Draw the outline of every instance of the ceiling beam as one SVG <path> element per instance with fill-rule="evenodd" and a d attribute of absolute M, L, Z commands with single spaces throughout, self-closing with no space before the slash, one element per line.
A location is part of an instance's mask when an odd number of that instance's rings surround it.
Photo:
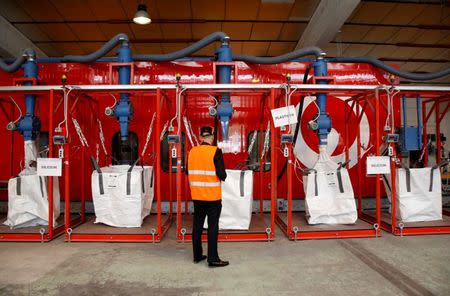
<path fill-rule="evenodd" d="M 324 47 L 335 38 L 336 34 L 361 1 L 359 0 L 342 0 L 338 1 L 334 0 L 321 0 L 311 18 L 296 47 L 296 49 L 304 47 L 313 46 Z"/>
<path fill-rule="evenodd" d="M 38 57 L 40 58 L 48 56 L 44 52 L 12 25 L 7 21 L 4 17 L 0 16 L 0 52 L 2 56 L 7 57 L 15 57 L 22 54 L 23 50 L 27 48 L 31 48 L 35 50 Z"/>

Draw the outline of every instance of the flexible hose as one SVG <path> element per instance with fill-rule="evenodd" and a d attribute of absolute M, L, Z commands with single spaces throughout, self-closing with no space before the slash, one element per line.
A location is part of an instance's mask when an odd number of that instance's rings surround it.
<path fill-rule="evenodd" d="M 274 64 L 281 63 L 307 56 L 316 56 L 316 57 L 324 55 L 324 52 L 320 48 L 316 47 L 307 47 L 295 51 L 289 52 L 289 53 L 274 57 L 260 57 L 245 55 L 233 55 L 233 60 L 235 60 L 252 63 L 259 64 Z"/>
<path fill-rule="evenodd" d="M 194 53 L 212 43 L 217 41 L 221 41 L 229 37 L 225 33 L 221 32 L 216 32 L 207 36 L 195 43 L 185 48 L 171 53 L 165 54 L 149 54 L 137 55 L 133 56 L 133 60 L 145 61 L 166 62 L 175 60 L 189 56 Z"/>
<path fill-rule="evenodd" d="M 5 63 L 1 58 L 0 61 L 0 69 L 9 73 L 11 73 L 16 71 L 24 64 L 27 59 L 27 57 L 30 57 L 35 58 L 35 54 L 36 55 L 34 50 L 30 48 L 24 50 L 22 55 L 18 57 L 10 64 Z"/>
<path fill-rule="evenodd" d="M 336 58 L 327 59 L 328 62 L 351 63 L 366 63 L 382 69 L 390 73 L 409 80 L 422 81 L 434 80 L 435 79 L 450 75 L 450 67 L 438 72 L 419 74 L 403 71 L 394 68 L 388 65 L 377 59 L 368 57 L 340 57 Z"/>
<path fill-rule="evenodd" d="M 86 55 L 69 55 L 62 57 L 61 61 L 64 62 L 71 62 L 86 63 L 93 62 L 104 56 L 109 52 L 121 42 L 129 42 L 129 39 L 127 35 L 123 33 L 119 33 L 102 46 L 101 48 L 94 52 L 90 54 Z"/>

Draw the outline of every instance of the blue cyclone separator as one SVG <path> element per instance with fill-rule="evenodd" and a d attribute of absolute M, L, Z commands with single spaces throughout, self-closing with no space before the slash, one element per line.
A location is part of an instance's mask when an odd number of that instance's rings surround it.
<path fill-rule="evenodd" d="M 41 128 L 41 124 L 39 118 L 34 115 L 36 96 L 32 94 L 26 94 L 25 99 L 26 111 L 24 116 L 20 120 L 17 127 L 19 131 L 24 137 L 24 141 L 35 140 Z M 35 59 L 30 56 L 23 65 L 24 73 L 24 78 L 38 78 L 38 67 Z M 25 82 L 24 84 L 28 86 L 33 84 L 31 82 Z"/>
<path fill-rule="evenodd" d="M 120 133 L 122 141 L 126 141 L 128 137 L 128 131 L 129 121 L 133 113 L 132 106 L 129 100 L 129 93 L 121 93 L 119 102 L 116 106 L 114 110 L 114 115 L 119 121 L 120 129 Z M 117 51 L 118 57 L 118 62 L 123 63 L 133 62 L 132 52 L 129 46 L 128 42 L 122 42 L 121 45 Z M 130 84 L 131 70 L 130 66 L 119 66 L 119 84 L 123 85 L 126 84 Z"/>
<path fill-rule="evenodd" d="M 233 108 L 230 99 L 229 93 L 224 93 L 221 97 L 220 102 L 217 108 L 217 115 L 219 119 L 221 125 L 222 135 L 222 140 L 228 140 L 229 123 L 233 113 Z M 220 62 L 232 62 L 232 52 L 229 46 L 229 38 L 224 38 L 220 47 L 216 50 L 217 60 Z M 219 65 L 218 68 L 218 82 L 221 84 L 229 84 L 231 80 L 231 66 L 225 65 Z"/>
<path fill-rule="evenodd" d="M 318 127 L 319 145 L 327 145 L 327 137 L 331 129 L 332 124 L 329 116 L 326 110 L 326 103 L 327 97 L 326 93 L 317 93 L 316 96 L 317 104 L 319 108 L 319 116 L 317 120 Z M 321 77 L 328 76 L 327 63 L 323 57 L 318 57 L 313 66 L 314 68 L 314 75 L 317 77 Z M 317 84 L 328 84 L 327 80 L 319 78 L 316 80 Z"/>

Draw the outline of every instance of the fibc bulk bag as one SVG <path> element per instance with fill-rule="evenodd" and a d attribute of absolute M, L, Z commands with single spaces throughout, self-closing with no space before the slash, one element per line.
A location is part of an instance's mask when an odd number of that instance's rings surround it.
<path fill-rule="evenodd" d="M 357 218 L 356 202 L 354 198 L 354 194 L 350 178 L 347 169 L 333 162 L 323 148 L 320 148 L 319 158 L 314 167 L 309 171 L 308 175 L 303 178 L 304 182 L 306 217 L 309 224 L 352 224 L 356 222 Z"/>
<path fill-rule="evenodd" d="M 13 228 L 19 228 L 39 226 L 44 226 L 48 225 L 49 216 L 48 209 L 48 177 L 38 176 L 34 169 L 28 168 L 21 172 L 18 177 L 10 179 L 8 183 L 8 210 L 7 219 L 4 224 Z M 53 225 L 56 226 L 56 221 L 60 214 L 60 194 L 59 190 L 58 177 L 53 177 Z"/>
<path fill-rule="evenodd" d="M 149 215 L 154 195 L 153 182 L 153 167 L 149 166 L 139 167 L 134 166 L 130 171 L 131 166 L 127 165 L 116 165 L 100 168 L 101 173 L 94 170 L 92 174 L 92 191 L 94 207 L 96 218 L 95 223 L 103 223 L 110 226 L 117 227 L 141 227 L 145 217 Z"/>
<path fill-rule="evenodd" d="M 425 168 L 419 168 L 407 169 L 401 168 L 397 169 L 396 180 L 396 200 L 397 206 L 396 214 L 402 222 L 416 222 L 442 220 L 442 204 L 441 181 L 441 173 L 438 167 L 427 167 Z M 383 180 L 389 200 L 391 201 L 391 174 L 384 176 Z"/>
<path fill-rule="evenodd" d="M 248 230 L 251 222 L 253 199 L 253 171 L 249 170 L 232 170 L 226 169 L 227 176 L 226 180 L 221 182 L 222 198 L 222 208 L 219 223 L 219 229 L 224 230 Z M 207 228 L 207 221 L 205 220 L 204 228 Z"/>

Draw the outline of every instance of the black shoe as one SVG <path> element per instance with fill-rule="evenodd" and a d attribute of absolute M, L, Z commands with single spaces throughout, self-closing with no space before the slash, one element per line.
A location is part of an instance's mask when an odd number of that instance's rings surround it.
<path fill-rule="evenodd" d="M 196 263 L 196 264 L 206 259 L 208 257 L 205 255 L 201 255 L 203 256 L 199 259 L 194 259 L 194 263 Z"/>
<path fill-rule="evenodd" d="M 208 266 L 211 267 L 223 267 L 229 265 L 229 263 L 230 262 L 226 261 L 218 260 L 220 261 L 210 262 L 209 261 Z"/>

